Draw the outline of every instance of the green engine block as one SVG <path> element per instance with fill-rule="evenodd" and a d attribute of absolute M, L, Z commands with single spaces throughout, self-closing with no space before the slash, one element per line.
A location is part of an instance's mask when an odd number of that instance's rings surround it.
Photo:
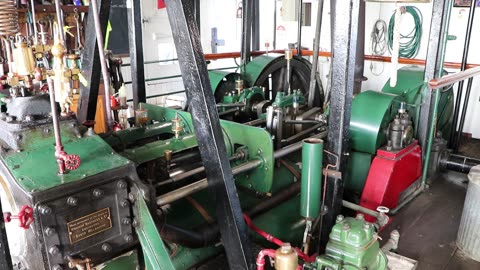
<path fill-rule="evenodd" d="M 318 257 L 315 263 L 314 269 L 320 270 L 325 268 L 332 269 L 342 269 L 346 270 L 363 269 L 371 269 L 380 270 L 387 269 L 387 259 L 385 254 L 381 251 L 375 230 L 373 225 L 365 221 L 362 214 L 358 214 L 355 218 L 338 216 L 337 221 L 330 234 L 330 240 L 327 245 L 326 250 L 326 254 Z"/>

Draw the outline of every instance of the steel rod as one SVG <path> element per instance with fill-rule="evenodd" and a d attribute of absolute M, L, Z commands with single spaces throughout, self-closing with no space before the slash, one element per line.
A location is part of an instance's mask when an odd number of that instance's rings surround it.
<path fill-rule="evenodd" d="M 461 130 L 459 126 L 457 131 L 457 129 L 459 118 L 461 103 L 463 92 L 464 81 L 459 81 L 455 104 L 454 105 L 453 121 L 451 129 L 451 133 L 452 135 L 450 139 L 450 145 L 455 153 L 458 149 L 458 141 L 461 136 L 463 125 Z M 477 5 L 476 1 L 471 1 L 468 19 L 467 23 L 466 34 L 465 38 L 461 66 L 461 71 L 465 70 L 468 59 L 473 23 L 474 18 L 475 14 L 476 5 Z M 457 133 L 461 135 L 457 136 Z M 467 99 L 467 97 L 464 98 Z"/>
<path fill-rule="evenodd" d="M 156 201 L 158 206 L 162 206 L 173 202 L 200 191 L 205 189 L 209 186 L 207 178 L 198 181 L 165 194 L 158 197 Z M 260 160 L 253 160 L 235 167 L 231 169 L 234 176 L 254 169 L 261 165 L 263 162 Z"/>
<path fill-rule="evenodd" d="M 480 66 L 477 67 L 458 72 L 453 74 L 447 75 L 437 79 L 430 80 L 429 84 L 430 88 L 435 89 L 439 89 L 450 85 L 460 81 L 468 79 L 475 76 L 480 75 Z"/>
<path fill-rule="evenodd" d="M 297 54 L 298 56 L 302 56 L 301 45 L 302 34 L 303 12 L 303 0 L 297 0 L 298 12 L 297 16 L 298 16 L 297 35 Z"/>
<path fill-rule="evenodd" d="M 61 8 L 60 0 L 55 0 L 55 7 L 57 18 L 58 28 L 61 39 L 62 40 L 65 42 L 64 29 L 64 25 L 63 12 Z M 34 23 L 36 23 L 35 21 Z M 33 0 L 32 1 L 33 3 Z"/>
<path fill-rule="evenodd" d="M 301 141 L 300 141 L 275 151 L 274 154 L 274 159 L 278 159 L 295 152 L 300 150 L 302 147 L 303 142 Z M 322 132 L 305 139 L 314 139 L 318 138 L 322 139 L 326 137 L 327 133 L 327 131 L 324 131 Z"/>
<path fill-rule="evenodd" d="M 308 104 L 309 108 L 313 107 L 316 93 L 315 92 L 316 87 L 316 83 L 319 55 L 320 39 L 322 23 L 323 15 L 324 0 L 319 0 L 317 9 L 316 26 L 314 42 L 313 47 L 313 58 L 311 72 L 309 89 Z"/>
<path fill-rule="evenodd" d="M 34 39 L 34 43 L 35 45 L 38 44 L 38 35 L 37 24 L 35 6 L 34 0 L 32 0 L 30 1 L 32 17 L 33 23 Z"/>
<path fill-rule="evenodd" d="M 343 200 L 342 203 L 343 206 L 347 208 L 352 210 L 361 212 L 368 215 L 375 217 L 377 217 L 381 214 L 379 212 L 369 209 L 353 203 Z"/>
<path fill-rule="evenodd" d="M 463 106 L 460 118 L 459 123 L 458 131 L 456 133 L 452 133 L 452 137 L 454 137 L 454 139 L 452 147 L 454 153 L 457 153 L 460 145 L 460 141 L 463 135 L 463 130 L 464 126 L 470 98 L 473 81 L 473 78 L 469 78 L 467 83 L 467 87 L 463 104 Z"/>
<path fill-rule="evenodd" d="M 60 132 L 60 128 L 59 124 L 58 113 L 57 107 L 55 99 L 55 92 L 53 84 L 53 81 L 50 76 L 47 76 L 47 82 L 49 90 L 50 101 L 52 117 L 53 129 L 54 129 L 55 145 L 57 147 L 63 147 L 62 144 Z"/>
<path fill-rule="evenodd" d="M 107 132 L 110 131 L 113 125 L 110 98 L 110 82 L 109 78 L 108 69 L 106 65 L 106 61 L 104 51 L 104 42 L 99 15 L 98 5 L 96 0 L 91 1 L 92 11 L 93 14 L 89 14 L 94 18 L 95 31 L 97 40 L 99 57 L 100 61 L 101 68 L 103 80 L 104 90 L 104 103 L 106 112 L 107 124 L 106 129 L 107 127 Z"/>

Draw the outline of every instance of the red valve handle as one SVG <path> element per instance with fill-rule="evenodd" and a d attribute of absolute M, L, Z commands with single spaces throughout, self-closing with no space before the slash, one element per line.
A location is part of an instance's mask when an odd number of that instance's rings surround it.
<path fill-rule="evenodd" d="M 65 160 L 65 166 L 68 170 L 72 171 L 78 169 L 81 163 L 81 160 L 79 156 L 77 155 L 71 154 L 73 155 L 67 155 L 66 159 Z"/>
<path fill-rule="evenodd" d="M 13 215 L 9 212 L 4 212 L 3 214 L 4 218 L 4 222 L 7 223 L 11 222 L 12 219 L 18 219 L 20 224 L 19 224 L 21 228 L 25 229 L 29 229 L 30 225 L 33 223 L 34 219 L 33 214 L 33 210 L 30 206 L 24 205 L 21 209 L 18 215 Z"/>

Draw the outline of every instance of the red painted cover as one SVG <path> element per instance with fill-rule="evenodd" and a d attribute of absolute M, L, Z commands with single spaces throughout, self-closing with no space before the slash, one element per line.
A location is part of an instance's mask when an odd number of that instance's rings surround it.
<path fill-rule="evenodd" d="M 421 177 L 422 171 L 422 160 L 421 149 L 416 141 L 400 151 L 388 151 L 384 149 L 378 149 L 377 155 L 374 159 L 370 168 L 362 195 L 360 205 L 367 208 L 374 210 L 379 206 L 385 206 L 392 209 L 398 205 L 401 193 L 403 192 L 417 180 Z M 371 217 L 367 217 L 371 221 L 375 221 Z"/>
<path fill-rule="evenodd" d="M 158 0 L 158 6 L 157 4 L 159 10 L 160 9 L 167 7 L 166 6 L 164 0 Z"/>

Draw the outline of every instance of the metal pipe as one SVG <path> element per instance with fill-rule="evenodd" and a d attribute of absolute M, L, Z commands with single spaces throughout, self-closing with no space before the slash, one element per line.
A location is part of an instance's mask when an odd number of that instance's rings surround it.
<path fill-rule="evenodd" d="M 392 250 L 396 250 L 398 247 L 399 240 L 400 236 L 399 232 L 396 230 L 392 230 L 390 234 L 390 237 L 387 241 L 381 248 L 381 249 L 383 252 L 387 252 Z"/>
<path fill-rule="evenodd" d="M 320 211 L 322 174 L 323 162 L 323 140 L 319 139 L 308 139 L 303 141 L 302 150 L 302 169 L 300 211 L 301 216 L 311 220 L 316 218 Z"/>
<path fill-rule="evenodd" d="M 288 124 L 319 124 L 323 123 L 323 122 L 315 120 L 286 120 L 285 123 Z"/>
<path fill-rule="evenodd" d="M 156 184 L 155 183 L 155 187 L 157 187 L 169 184 L 183 180 L 193 176 L 197 174 L 205 172 L 205 168 L 206 167 L 202 166 L 176 175 L 171 177 L 171 178 Z M 242 156 L 240 155 L 234 155 L 229 158 L 229 162 L 236 161 L 242 158 Z"/>
<path fill-rule="evenodd" d="M 292 136 L 287 138 L 287 139 L 282 140 L 282 143 L 289 143 L 297 140 L 303 136 L 312 132 L 322 127 L 323 123 L 321 124 L 317 124 L 311 127 L 296 134 Z"/>
<path fill-rule="evenodd" d="M 277 27 L 277 0 L 273 0 L 274 2 L 274 20 L 273 29 L 274 27 L 273 36 L 273 50 L 276 50 L 276 45 Z"/>
<path fill-rule="evenodd" d="M 61 140 L 60 129 L 58 117 L 58 113 L 56 105 L 55 97 L 55 93 L 53 85 L 53 81 L 50 76 L 47 76 L 47 82 L 49 90 L 50 101 L 52 116 L 53 127 L 54 131 L 55 143 L 55 148 L 59 147 L 63 148 Z"/>
<path fill-rule="evenodd" d="M 477 66 L 477 67 L 469 69 L 452 74 L 444 76 L 440 78 L 434 79 L 432 79 L 429 83 L 430 88 L 435 89 L 437 89 L 445 87 L 460 81 L 462 81 L 478 75 L 480 75 L 480 66 Z"/>
<path fill-rule="evenodd" d="M 462 130 L 459 127 L 458 132 L 460 136 L 456 136 L 457 131 L 458 119 L 460 111 L 461 102 L 463 90 L 464 81 L 460 81 L 458 84 L 458 88 L 455 105 L 453 117 L 453 123 L 451 129 L 451 133 L 452 135 L 450 139 L 450 145 L 453 149 L 455 153 L 458 149 L 458 141 L 461 136 Z M 466 68 L 466 64 L 468 60 L 468 56 L 470 47 L 470 42 L 476 6 L 476 1 L 471 1 L 468 19 L 466 32 L 466 36 L 464 42 L 464 46 L 461 65 L 461 71 L 464 71 Z"/>
<path fill-rule="evenodd" d="M 103 80 L 104 90 L 104 102 L 107 115 L 107 132 L 111 130 L 113 124 L 112 120 L 112 116 L 110 98 L 110 84 L 107 66 L 106 65 L 104 50 L 104 38 L 103 40 L 101 25 L 99 15 L 97 0 L 93 0 L 91 3 L 92 12 L 91 16 L 93 16 L 97 41 L 99 55 L 100 61 Z M 56 0 L 57 3 L 60 0 Z"/>
<path fill-rule="evenodd" d="M 36 19 L 36 15 L 35 6 L 34 0 L 32 0 L 30 1 L 32 17 L 33 22 L 34 38 L 34 44 L 36 45 L 38 42 L 38 34 L 37 27 L 36 23 L 37 23 Z"/>
<path fill-rule="evenodd" d="M 302 147 L 303 142 L 301 141 L 296 143 L 295 143 L 280 149 L 274 152 L 274 159 L 278 159 L 297 151 L 299 151 Z M 328 132 L 324 131 L 322 132 L 317 134 L 306 139 L 315 139 L 319 138 L 322 139 L 326 137 L 327 133 Z"/>
<path fill-rule="evenodd" d="M 474 78 L 469 78 L 468 80 L 467 87 L 463 104 L 462 112 L 460 117 L 458 130 L 456 133 L 452 133 L 452 136 L 454 139 L 452 147 L 454 153 L 458 152 L 459 144 L 460 146 L 460 141 L 463 135 L 463 130 L 468 107 L 472 87 L 473 79 Z"/>
<path fill-rule="evenodd" d="M 162 206 L 173 202 L 180 199 L 197 192 L 205 189 L 208 187 L 208 183 L 207 178 L 198 181 L 165 194 L 157 197 L 157 205 Z M 260 160 L 253 160 L 248 162 L 247 162 L 233 168 L 232 167 L 232 171 L 233 175 L 237 175 L 254 169 L 261 165 L 264 162 Z"/>
<path fill-rule="evenodd" d="M 451 154 L 447 158 L 440 160 L 439 164 L 442 169 L 450 170 L 468 174 L 473 167 L 476 166 L 480 164 L 480 159 L 476 159 L 464 156 Z"/>
<path fill-rule="evenodd" d="M 302 56 L 301 45 L 302 32 L 303 14 L 303 0 L 298 0 L 297 4 L 298 6 L 298 23 L 297 28 L 298 26 L 297 39 L 297 54 L 298 56 Z"/>
<path fill-rule="evenodd" d="M 59 30 L 59 34 L 61 38 L 61 40 L 65 41 L 64 30 L 64 26 L 63 11 L 61 8 L 60 4 L 60 0 L 55 0 L 55 8 L 57 16 L 57 21 Z M 32 1 L 33 3 L 33 0 Z"/>
<path fill-rule="evenodd" d="M 232 104 L 224 103 L 218 103 L 220 104 L 216 104 L 217 108 L 221 108 L 238 107 L 244 107 L 247 105 L 243 103 L 230 103 Z"/>
<path fill-rule="evenodd" d="M 427 146 L 425 154 L 425 159 L 423 168 L 422 179 L 422 189 L 426 189 L 426 183 L 428 175 L 428 172 L 430 161 L 431 152 L 436 128 L 436 122 L 438 111 L 438 106 L 440 98 L 440 89 L 437 89 L 433 91 L 435 91 L 433 107 L 432 116 L 429 129 L 428 131 Z"/>
<path fill-rule="evenodd" d="M 314 104 L 315 96 L 316 83 L 316 79 L 318 64 L 320 41 L 321 30 L 323 15 L 324 0 L 319 0 L 317 9 L 316 28 L 314 41 L 313 48 L 313 58 L 311 72 L 309 90 L 308 103 L 308 107 L 312 108 Z"/>
<path fill-rule="evenodd" d="M 206 178 L 203 179 L 163 195 L 157 197 L 157 204 L 161 206 L 172 202 L 179 199 L 187 196 L 194 193 L 202 190 L 208 187 L 208 183 Z M 303 142 L 299 142 L 286 147 L 281 149 L 274 152 L 274 159 L 278 159 L 297 151 L 301 149 Z M 242 173 L 253 169 L 259 166 L 263 163 L 258 160 L 253 160 L 233 168 L 232 172 L 234 175 Z M 326 136 L 326 131 L 318 134 L 307 139 L 308 140 L 323 138 Z M 178 178 L 180 175 L 175 176 Z M 200 168 L 196 169 L 200 171 Z M 190 176 L 194 174 L 188 175 Z"/>
<path fill-rule="evenodd" d="M 245 124 L 243 125 L 255 126 L 265 123 L 266 123 L 266 119 L 257 119 L 255 120 L 250 121 L 242 124 Z"/>
<path fill-rule="evenodd" d="M 359 212 L 361 212 L 370 216 L 377 218 L 380 214 L 379 212 L 369 209 L 353 203 L 343 200 L 342 203 L 343 207 Z"/>

